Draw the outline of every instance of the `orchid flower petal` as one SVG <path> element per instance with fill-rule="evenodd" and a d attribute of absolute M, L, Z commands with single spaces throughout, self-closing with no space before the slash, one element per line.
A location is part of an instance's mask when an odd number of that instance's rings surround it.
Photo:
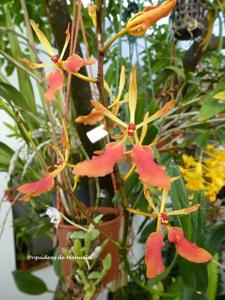
<path fill-rule="evenodd" d="M 113 94 L 106 80 L 104 78 L 104 88 L 112 99 L 115 100 L 116 100 L 115 96 Z"/>
<path fill-rule="evenodd" d="M 126 123 L 121 120 L 117 117 L 111 112 L 96 100 L 91 100 L 92 105 L 98 110 L 100 111 L 106 116 L 114 122 L 123 127 L 126 128 L 128 127 Z"/>
<path fill-rule="evenodd" d="M 49 174 L 48 174 L 40 180 L 22 185 L 16 189 L 21 193 L 26 195 L 22 198 L 22 200 L 27 201 L 32 197 L 34 197 L 38 196 L 43 193 L 45 193 L 51 190 L 54 186 L 54 181 L 53 177 Z"/>
<path fill-rule="evenodd" d="M 112 144 L 108 144 L 104 153 L 98 156 L 94 156 L 91 160 L 88 160 L 78 163 L 73 170 L 73 174 L 77 176 L 100 177 L 104 176 L 112 172 L 114 166 L 118 161 L 122 159 L 125 149 L 125 147 L 123 143 L 110 143 Z"/>
<path fill-rule="evenodd" d="M 179 215 L 185 215 L 189 214 L 198 210 L 200 206 L 200 204 L 197 204 L 193 205 L 193 206 L 178 210 L 174 210 L 170 212 L 167 213 L 168 216 Z"/>
<path fill-rule="evenodd" d="M 157 231 L 159 232 L 153 232 L 148 239 L 146 243 L 145 256 L 145 263 L 147 267 L 147 277 L 149 278 L 153 278 L 158 275 L 162 273 L 165 269 L 165 266 L 163 262 L 162 253 L 162 248 L 164 244 L 163 239 L 163 235 L 161 230 Z"/>
<path fill-rule="evenodd" d="M 126 78 L 126 72 L 124 64 L 121 68 L 120 79 L 119 85 L 118 94 L 116 98 L 118 100 L 120 100 L 125 84 Z"/>
<path fill-rule="evenodd" d="M 142 144 L 144 140 L 147 133 L 148 127 L 146 123 L 142 128 L 140 139 L 140 144 Z M 145 123 L 145 119 L 146 121 L 149 115 L 149 112 L 147 112 L 144 117 L 144 120 L 143 120 Z"/>
<path fill-rule="evenodd" d="M 200 206 L 201 205 L 197 204 L 196 205 L 183 209 L 171 211 L 172 212 L 166 212 L 166 215 L 169 216 L 181 215 L 185 215 L 189 214 L 198 210 Z M 136 214 L 152 218 L 159 217 L 160 215 L 160 213 L 151 213 L 145 212 L 131 208 L 127 208 L 128 211 L 134 214 Z M 145 193 L 145 198 L 146 196 L 147 200 L 151 200 L 149 202 L 150 206 L 154 209 L 155 208 L 154 205 L 153 201 L 149 198 L 151 196 Z"/>
<path fill-rule="evenodd" d="M 51 73 L 48 74 L 47 79 L 49 87 L 49 88 L 45 94 L 46 95 L 44 95 L 47 101 L 52 101 L 54 97 L 56 91 L 60 90 L 63 88 L 64 82 L 64 78 L 63 73 L 60 69 L 56 68 L 58 69 L 54 69 Z"/>
<path fill-rule="evenodd" d="M 165 105 L 162 109 L 158 110 L 155 114 L 152 115 L 142 122 L 137 125 L 136 128 L 137 129 L 138 129 L 151 122 L 152 122 L 157 119 L 167 114 L 167 112 L 171 109 L 172 109 L 176 102 L 175 100 L 172 100 L 165 104 Z"/>
<path fill-rule="evenodd" d="M 130 81 L 128 95 L 129 102 L 128 100 L 130 115 L 130 123 L 134 124 L 135 122 L 135 115 L 137 100 L 137 91 L 136 74 L 136 70 L 133 66 L 131 72 L 130 77 Z"/>
<path fill-rule="evenodd" d="M 104 114 L 100 111 L 95 108 L 93 108 L 90 114 L 89 114 L 85 116 L 80 116 L 74 120 L 76 121 L 74 122 L 86 125 L 94 125 L 99 122 L 103 120 L 104 116 Z"/>
<path fill-rule="evenodd" d="M 54 57 L 55 56 L 55 52 L 54 52 L 52 47 L 48 40 L 41 30 L 37 27 L 36 23 L 32 20 L 30 20 L 30 23 L 38 38 L 41 43 L 47 52 L 51 57 Z"/>
<path fill-rule="evenodd" d="M 19 59 L 29 67 L 33 69 L 37 69 L 46 67 L 51 66 L 52 66 L 55 64 L 53 63 L 44 64 L 40 63 L 36 63 L 32 62 L 25 58 L 23 58 Z"/>
<path fill-rule="evenodd" d="M 158 217 L 159 215 L 159 213 L 151 213 L 143 212 L 143 211 L 132 208 L 127 208 L 127 212 L 128 211 L 131 213 L 147 217 L 154 218 Z"/>
<path fill-rule="evenodd" d="M 137 173 L 139 174 L 141 181 L 145 184 L 149 186 L 164 188 L 168 190 L 170 187 L 170 179 L 168 175 L 164 172 L 162 166 L 161 166 L 154 161 L 154 155 L 153 151 L 149 148 L 136 145 L 133 147 L 132 154 L 133 160 L 136 166 Z"/>
<path fill-rule="evenodd" d="M 189 261 L 197 263 L 204 263 L 209 261 L 212 259 L 212 255 L 210 253 L 187 240 L 185 237 L 182 229 L 178 227 L 174 227 L 169 230 L 169 232 L 168 237 L 169 241 L 176 244 L 176 248 L 179 255 L 183 257 Z"/>
<path fill-rule="evenodd" d="M 70 39 L 70 24 L 68 24 L 65 34 L 66 34 L 66 37 L 62 52 L 61 52 L 60 56 L 60 60 L 62 60 L 64 55 L 69 43 Z"/>
<path fill-rule="evenodd" d="M 76 54 L 73 55 L 69 57 L 64 61 L 62 61 L 63 67 L 64 70 L 71 73 L 75 73 L 79 71 L 81 67 L 85 66 L 86 65 L 91 65 L 95 63 L 95 60 L 91 58 L 87 60 L 84 60 L 83 58 Z"/>

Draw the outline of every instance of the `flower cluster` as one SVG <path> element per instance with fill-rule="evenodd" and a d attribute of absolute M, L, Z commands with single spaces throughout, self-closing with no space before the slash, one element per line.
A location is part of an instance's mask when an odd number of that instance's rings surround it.
<path fill-rule="evenodd" d="M 203 157 L 200 160 L 196 160 L 193 156 L 184 155 L 182 156 L 183 162 L 183 166 L 179 167 L 181 172 L 185 179 L 187 188 L 192 191 L 200 190 L 204 191 L 205 196 L 211 201 L 216 201 L 217 195 L 221 189 L 225 184 L 225 149 L 216 149 L 214 145 L 209 145 L 205 148 Z"/>

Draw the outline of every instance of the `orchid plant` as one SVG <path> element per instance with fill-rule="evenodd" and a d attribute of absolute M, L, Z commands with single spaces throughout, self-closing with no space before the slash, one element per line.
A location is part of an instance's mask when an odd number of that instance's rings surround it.
<path fill-rule="evenodd" d="M 187 215 L 196 212 L 200 207 L 199 203 L 175 210 L 169 209 L 170 193 L 172 186 L 178 178 L 169 176 L 165 168 L 156 157 L 155 140 L 150 144 L 144 144 L 149 124 L 165 117 L 168 113 L 172 114 L 176 101 L 170 100 L 156 112 L 150 115 L 146 112 L 141 122 L 136 122 L 136 111 L 138 104 L 137 70 L 133 65 L 131 69 L 129 79 L 129 85 L 127 93 L 125 92 L 126 80 L 126 68 L 122 65 L 117 96 L 115 96 L 103 75 L 103 67 L 104 55 L 116 40 L 126 34 L 136 37 L 144 35 L 148 28 L 162 18 L 169 14 L 176 4 L 176 0 L 167 0 L 160 5 L 147 7 L 142 11 L 132 16 L 124 28 L 114 36 L 104 45 L 100 45 L 98 65 L 99 77 L 95 78 L 85 76 L 79 73 L 81 67 L 94 64 L 95 60 L 91 58 L 85 60 L 75 53 L 64 60 L 64 55 L 70 40 L 70 27 L 67 28 L 64 47 L 60 55 L 56 54 L 46 37 L 32 19 L 30 23 L 39 40 L 51 58 L 52 62 L 47 64 L 32 62 L 24 58 L 21 60 L 29 67 L 35 69 L 53 66 L 53 70 L 47 77 L 48 88 L 45 93 L 45 98 L 47 102 L 54 106 L 54 100 L 57 92 L 62 91 L 64 86 L 64 73 L 74 76 L 91 83 L 96 84 L 99 90 L 99 99 L 91 99 L 92 109 L 89 114 L 79 116 L 75 119 L 76 124 L 93 125 L 103 124 L 106 132 L 105 147 L 99 151 L 91 158 L 74 164 L 71 158 L 71 140 L 68 132 L 68 120 L 66 114 L 62 119 L 61 148 L 55 145 L 49 146 L 58 159 L 53 166 L 45 166 L 45 175 L 37 181 L 23 184 L 17 188 L 21 200 L 27 201 L 44 193 L 52 191 L 55 186 L 67 193 L 68 191 L 58 179 L 66 171 L 72 175 L 74 180 L 73 185 L 76 186 L 81 177 L 99 178 L 110 174 L 115 182 L 116 189 L 120 192 L 121 203 L 125 218 L 122 242 L 116 243 L 127 256 L 127 228 L 129 224 L 127 220 L 131 214 L 134 214 L 157 219 L 157 224 L 154 232 L 150 234 L 146 242 L 145 252 L 146 276 L 151 279 L 163 273 L 166 268 L 162 256 L 162 249 L 164 245 L 164 236 L 168 235 L 168 242 L 175 244 L 177 253 L 188 261 L 196 263 L 207 263 L 214 258 L 209 252 L 193 243 L 186 238 L 186 234 L 181 227 L 171 225 L 173 216 Z M 143 211 L 132 207 L 127 198 L 124 186 L 127 180 L 134 172 L 138 174 L 148 206 L 149 211 Z M 92 4 L 89 8 L 89 14 L 98 32 L 98 12 L 99 8 Z M 80 282 L 91 288 L 82 272 L 78 273 Z M 160 201 L 154 201 L 151 194 L 153 189 L 157 191 Z M 129 113 L 129 120 L 125 120 L 121 110 L 125 107 Z M 125 161 L 130 168 L 125 173 L 120 164 L 121 161 Z M 106 91 L 111 101 L 108 105 L 104 100 Z M 74 190 L 70 189 L 69 195 L 73 194 Z M 57 218 L 57 224 L 61 221 Z"/>

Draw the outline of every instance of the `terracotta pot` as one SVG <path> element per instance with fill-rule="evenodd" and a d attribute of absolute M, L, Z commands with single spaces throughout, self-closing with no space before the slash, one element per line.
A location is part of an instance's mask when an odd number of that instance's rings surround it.
<path fill-rule="evenodd" d="M 111 236 L 115 240 L 119 240 L 119 234 L 121 219 L 121 212 L 119 209 L 107 207 L 101 207 L 96 209 L 92 208 L 89 208 L 89 212 L 95 211 L 104 215 L 113 214 L 116 216 L 114 219 L 98 224 L 101 228 L 106 234 Z M 109 253 L 111 253 L 112 259 L 112 264 L 103 281 L 104 286 L 105 285 L 110 282 L 118 276 L 119 272 L 119 251 L 118 247 L 114 244 L 110 242 L 108 242 L 104 250 L 99 257 L 103 258 Z M 63 249 L 69 249 L 69 237 L 71 233 L 76 231 L 80 231 L 80 229 L 76 229 L 74 226 L 62 223 L 60 223 L 57 230 L 57 234 L 62 256 L 63 254 Z M 72 262 L 66 259 L 61 261 L 65 280 L 68 286 L 71 288 L 73 287 L 73 283 L 71 279 L 72 273 Z M 105 236 L 102 234 L 100 234 L 99 238 L 102 243 L 105 239 Z"/>

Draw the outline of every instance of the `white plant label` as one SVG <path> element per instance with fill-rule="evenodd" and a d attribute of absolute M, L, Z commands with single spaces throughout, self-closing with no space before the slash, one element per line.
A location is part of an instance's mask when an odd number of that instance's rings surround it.
<path fill-rule="evenodd" d="M 91 143 L 95 143 L 102 139 L 103 138 L 108 135 L 108 133 L 104 128 L 104 124 L 101 125 L 87 132 L 86 134 L 88 138 L 91 142 Z"/>

